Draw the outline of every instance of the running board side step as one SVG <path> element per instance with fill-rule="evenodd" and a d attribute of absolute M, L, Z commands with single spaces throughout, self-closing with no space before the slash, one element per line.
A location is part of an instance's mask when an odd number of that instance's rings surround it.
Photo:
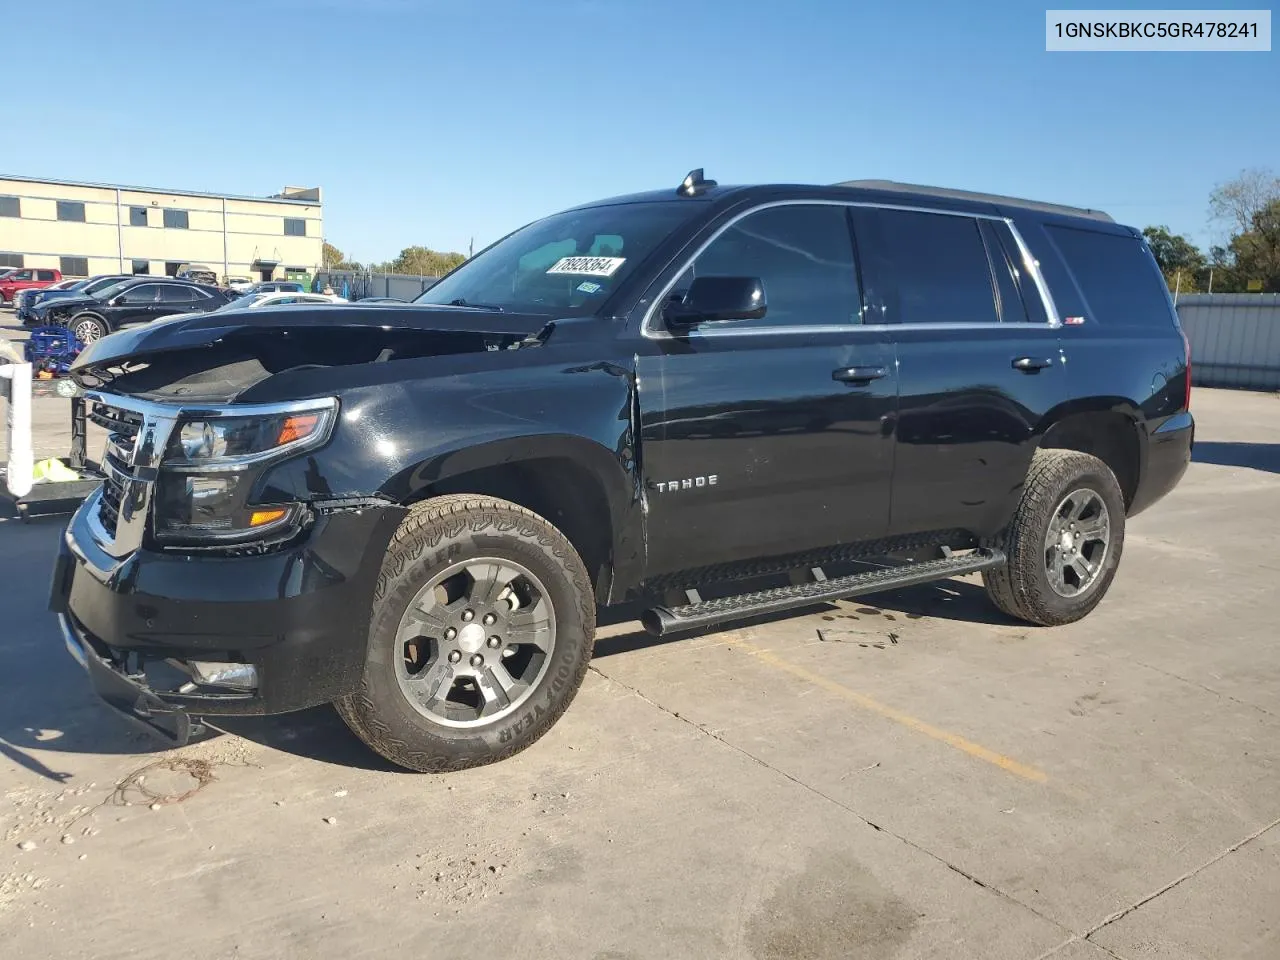
<path fill-rule="evenodd" d="M 789 610 L 822 602 L 909 586 L 986 570 L 1004 565 L 1007 557 L 1001 550 L 990 548 L 930 561 L 874 570 L 833 579 L 817 579 L 807 583 L 706 601 L 698 601 L 676 606 L 656 606 L 643 612 L 640 619 L 647 633 L 658 635 L 697 629 L 723 622 Z"/>

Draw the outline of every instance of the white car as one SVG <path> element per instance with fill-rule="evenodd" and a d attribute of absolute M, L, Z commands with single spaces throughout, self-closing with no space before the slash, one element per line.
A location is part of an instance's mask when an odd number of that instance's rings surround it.
<path fill-rule="evenodd" d="M 215 310 L 209 312 L 210 314 L 223 313 L 245 309 L 256 309 L 266 307 L 302 304 L 311 305 L 320 305 L 343 304 L 351 302 L 339 296 L 316 293 L 276 292 L 264 292 L 247 295 L 233 300 Z M 158 320 L 175 319 L 179 317 L 190 317 L 189 313 L 161 316 Z"/>
<path fill-rule="evenodd" d="M 230 289 L 242 294 L 248 291 L 254 286 L 257 281 L 247 277 L 228 277 L 226 286 Z"/>

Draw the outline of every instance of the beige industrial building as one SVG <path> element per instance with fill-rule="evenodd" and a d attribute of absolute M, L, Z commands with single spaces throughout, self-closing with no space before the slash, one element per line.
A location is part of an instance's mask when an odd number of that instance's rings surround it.
<path fill-rule="evenodd" d="M 108 273 L 175 275 L 188 264 L 210 268 L 221 278 L 282 279 L 309 279 L 322 262 L 323 220 L 320 188 L 287 187 L 271 197 L 252 197 L 45 179 L 0 176 L 0 267 L 52 267 L 73 278 Z"/>

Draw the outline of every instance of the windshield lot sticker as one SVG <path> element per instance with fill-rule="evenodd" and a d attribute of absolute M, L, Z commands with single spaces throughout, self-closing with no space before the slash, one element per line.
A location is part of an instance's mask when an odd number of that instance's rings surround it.
<path fill-rule="evenodd" d="M 595 294 L 603 289 L 601 284 L 591 281 L 585 281 L 577 286 L 577 291 L 590 295 Z"/>
<path fill-rule="evenodd" d="M 562 258 L 547 270 L 547 274 L 567 274 L 606 277 L 612 276 L 625 262 L 626 258 L 606 257 L 575 256 Z"/>

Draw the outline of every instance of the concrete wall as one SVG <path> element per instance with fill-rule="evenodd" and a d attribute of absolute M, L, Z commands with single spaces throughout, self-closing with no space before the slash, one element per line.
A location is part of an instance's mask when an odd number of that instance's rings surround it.
<path fill-rule="evenodd" d="M 1280 294 L 1196 294 L 1179 297 L 1177 307 L 1180 322 L 1191 344 L 1194 385 L 1236 387 L 1263 390 L 1280 390 Z"/>
<path fill-rule="evenodd" d="M 221 276 L 260 277 L 263 267 L 257 261 L 278 261 L 275 276 L 281 277 L 288 266 L 312 271 L 322 262 L 323 218 L 319 189 L 300 191 L 296 198 L 257 198 L 169 192 L 139 188 L 0 178 L 0 196 L 18 197 L 21 217 L 0 216 L 0 253 L 22 254 L 24 267 L 63 267 L 62 257 L 86 258 L 87 274 L 135 272 L 133 261 L 145 261 L 149 274 L 165 275 L 167 263 L 195 263 L 208 266 Z M 57 219 L 58 200 L 83 203 L 84 222 Z M 186 211 L 187 227 L 165 227 L 165 210 Z M 303 236 L 285 234 L 285 219 L 302 220 Z M 145 225 L 132 225 L 134 209 L 139 210 Z"/>
<path fill-rule="evenodd" d="M 332 271 L 318 273 L 319 285 L 330 284 L 337 294 L 341 294 L 345 281 L 351 300 L 367 297 L 389 297 L 410 301 L 432 285 L 439 278 L 413 275 L 378 274 Z"/>

